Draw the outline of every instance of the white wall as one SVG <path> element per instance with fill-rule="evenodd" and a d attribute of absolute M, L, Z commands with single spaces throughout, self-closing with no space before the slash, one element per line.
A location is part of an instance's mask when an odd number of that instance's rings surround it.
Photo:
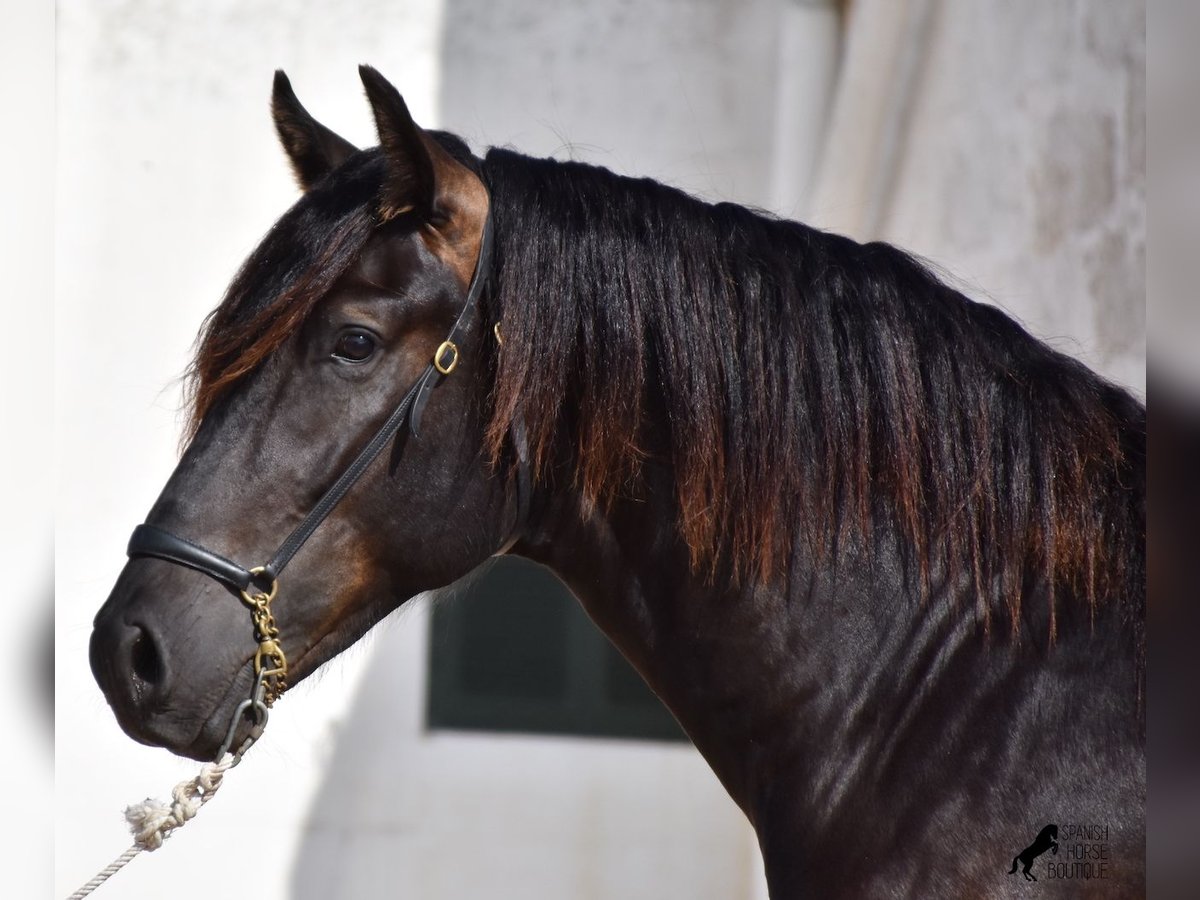
<path fill-rule="evenodd" d="M 0 36 L 0 103 L 8 128 L 0 147 L 0 171 L 5 173 L 0 210 L 0 257 L 3 261 L 4 285 L 0 300 L 6 327 L 4 352 L 0 354 L 0 421 L 4 430 L 0 446 L 0 468 L 4 473 L 4 514 L 0 519 L 0 564 L 4 572 L 4 626 L 0 634 L 0 717 L 5 725 L 0 761 L 6 774 L 4 805 L 9 814 L 0 820 L 5 859 L 19 861 L 5 871 L 4 890 L 8 897 L 33 897 L 45 894 L 52 870 L 54 809 L 46 799 L 52 795 L 52 722 L 53 482 L 51 440 L 53 400 L 52 344 L 53 322 L 54 46 L 54 8 L 49 3 L 6 5 Z"/>
<path fill-rule="evenodd" d="M 809 214 L 814 224 L 846 232 L 861 240 L 883 238 L 920 254 L 954 277 L 970 296 L 997 304 L 1023 322 L 1034 334 L 1137 392 L 1145 388 L 1146 175 L 1145 0 L 854 0 L 851 43 L 830 150 L 822 165 L 819 195 Z"/>
<path fill-rule="evenodd" d="M 798 73 L 820 98 L 832 74 L 832 14 L 827 6 L 781 4 L 778 0 L 572 4 L 422 2 L 356 4 L 352 13 L 331 4 L 221 0 L 195 5 L 67 0 L 60 10 L 56 440 L 59 447 L 57 675 L 58 797 L 74 814 L 57 823 L 56 890 L 64 895 L 127 845 L 119 810 L 148 793 L 160 796 L 197 767 L 131 741 L 119 731 L 86 667 L 89 624 L 121 567 L 128 530 L 141 519 L 174 464 L 179 426 L 179 383 L 195 331 L 244 255 L 295 195 L 267 114 L 271 70 L 285 67 L 306 107 L 360 146 L 375 142 L 354 66 L 369 60 L 399 85 L 419 122 L 458 129 L 480 149 L 490 143 L 590 160 L 715 196 L 766 206 L 780 201 L 772 173 L 779 147 L 774 124 L 782 101 L 792 113 L 783 143 L 801 160 L 785 170 L 800 191 L 813 155 L 821 104 L 794 86 L 780 94 L 779 72 Z M 161 852 L 135 860 L 111 890 L 127 896 L 211 897 L 252 890 L 261 898 L 362 896 L 383 883 L 401 896 L 753 897 L 763 892 L 753 832 L 691 747 L 631 742 L 427 733 L 422 729 L 428 620 L 416 604 L 313 681 L 294 689 L 272 714 L 270 730 L 208 808 Z M 826 47 L 809 57 L 794 50 Z"/>

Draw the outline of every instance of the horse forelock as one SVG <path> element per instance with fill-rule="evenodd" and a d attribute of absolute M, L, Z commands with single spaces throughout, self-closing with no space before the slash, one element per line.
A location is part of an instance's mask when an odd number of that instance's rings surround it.
<path fill-rule="evenodd" d="M 188 372 L 189 426 L 185 435 L 193 435 L 203 418 L 225 397 L 300 328 L 318 302 L 355 261 L 375 227 L 373 212 L 382 185 L 383 165 L 377 150 L 359 152 L 306 193 L 279 219 L 242 265 L 218 307 L 206 318 L 197 340 L 197 351 Z"/>

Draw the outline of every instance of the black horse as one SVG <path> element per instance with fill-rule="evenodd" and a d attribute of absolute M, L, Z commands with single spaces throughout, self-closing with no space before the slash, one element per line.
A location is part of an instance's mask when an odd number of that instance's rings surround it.
<path fill-rule="evenodd" d="M 989 897 L 1008 889 L 993 848 L 1022 845 L 1029 818 L 1106 822 L 1113 833 L 1111 879 L 1097 883 L 1096 896 L 1131 896 L 1144 884 L 1144 407 L 1128 394 L 1034 339 L 1001 311 L 967 300 L 894 246 L 859 243 L 728 204 L 709 205 L 652 181 L 496 149 L 477 159 L 456 136 L 418 129 L 396 90 L 371 69 L 362 70 L 382 146 L 360 151 L 313 120 L 277 74 L 274 119 L 304 192 L 250 256 L 204 327 L 194 367 L 190 442 L 94 627 L 91 665 L 123 728 L 135 739 L 203 760 L 217 752 L 237 704 L 251 692 L 256 640 L 234 590 L 146 551 L 145 534 L 173 534 L 245 563 L 262 561 L 309 512 L 436 358 L 439 370 L 418 433 L 406 425 L 300 548 L 271 608 L 293 682 L 307 676 L 413 595 L 453 582 L 496 553 L 517 553 L 553 568 L 671 710 L 758 832 L 772 897 Z M 473 276 L 474 321 L 439 346 L 462 314 Z"/>

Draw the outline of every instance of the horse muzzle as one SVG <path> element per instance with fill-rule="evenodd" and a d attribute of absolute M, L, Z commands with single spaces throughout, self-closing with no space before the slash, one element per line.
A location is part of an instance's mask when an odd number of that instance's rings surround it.
<path fill-rule="evenodd" d="M 249 692 L 251 677 L 247 662 L 254 649 L 244 617 L 236 603 L 224 598 L 218 605 L 207 594 L 219 589 L 201 576 L 188 573 L 151 571 L 167 565 L 151 561 L 130 562 L 96 618 L 88 652 L 93 674 L 123 730 L 135 740 L 195 759 L 209 760 L 221 744 L 241 694 Z M 164 578 L 178 582 L 183 577 L 193 588 L 193 599 L 171 610 L 159 582 Z M 230 635 L 246 635 L 246 646 L 231 646 Z"/>

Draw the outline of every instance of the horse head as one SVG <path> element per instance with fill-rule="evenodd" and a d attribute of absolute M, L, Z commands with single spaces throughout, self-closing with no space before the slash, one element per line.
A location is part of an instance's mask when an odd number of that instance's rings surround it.
<path fill-rule="evenodd" d="M 205 327 L 193 371 L 194 435 L 131 546 L 131 556 L 95 621 L 90 650 L 92 669 L 121 725 L 133 738 L 199 759 L 213 756 L 255 678 L 254 658 L 286 653 L 287 678 L 292 683 L 306 676 L 415 594 L 450 583 L 502 548 L 515 529 L 517 501 L 484 446 L 485 377 L 497 347 L 481 310 L 464 308 L 488 273 L 476 271 L 488 222 L 488 193 L 465 146 L 453 136 L 423 131 L 414 123 L 400 94 L 372 68 L 360 70 L 378 129 L 380 147 L 361 151 L 310 117 L 279 72 L 272 97 L 275 125 L 304 194 L 254 250 Z M 271 558 L 271 622 L 264 628 L 238 599 L 267 598 L 266 585 L 238 577 Z M 330 488 L 361 456 L 373 434 L 380 438 L 379 458 L 366 459 L 343 497 Z M 382 435 L 383 424 L 398 415 L 402 426 Z"/>

